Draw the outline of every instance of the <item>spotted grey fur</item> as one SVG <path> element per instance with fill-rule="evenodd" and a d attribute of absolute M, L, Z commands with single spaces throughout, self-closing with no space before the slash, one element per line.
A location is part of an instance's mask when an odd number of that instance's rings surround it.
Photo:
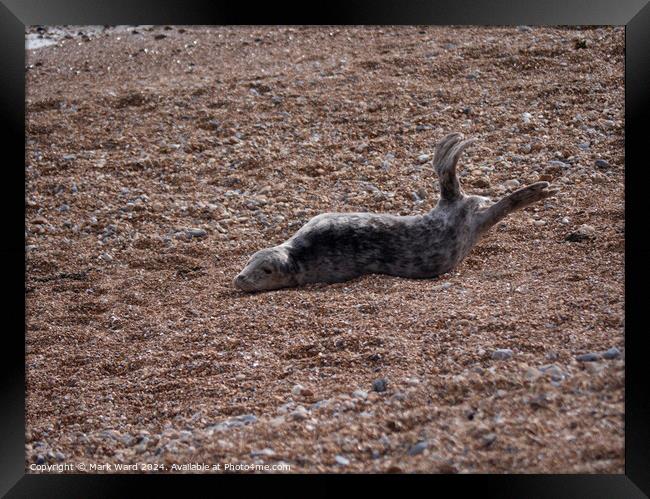
<path fill-rule="evenodd" d="M 510 213 L 558 192 L 549 188 L 548 182 L 538 182 L 514 192 L 495 203 L 486 197 L 465 195 L 455 171 L 458 158 L 472 140 L 463 140 L 461 134 L 455 133 L 447 136 L 438 144 L 433 162 L 441 186 L 441 196 L 435 208 L 425 215 L 403 216 L 367 213 L 326 213 L 314 217 L 283 244 L 256 252 L 234 281 L 234 285 L 245 292 L 262 291 L 319 282 L 341 282 L 369 273 L 374 273 L 411 278 L 431 278 L 450 271 L 459 264 L 488 229 Z"/>

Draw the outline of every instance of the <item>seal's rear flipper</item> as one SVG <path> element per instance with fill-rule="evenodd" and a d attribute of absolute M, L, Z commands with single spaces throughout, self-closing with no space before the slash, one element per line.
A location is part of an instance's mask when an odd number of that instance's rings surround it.
<path fill-rule="evenodd" d="M 441 199 L 448 201 L 453 201 L 461 198 L 463 194 L 460 187 L 460 183 L 456 173 L 456 166 L 461 153 L 470 145 L 474 142 L 474 139 L 462 140 L 462 135 L 458 133 L 452 133 L 444 138 L 438 143 L 433 162 L 433 165 L 439 178 L 441 190 Z"/>
<path fill-rule="evenodd" d="M 549 182 L 538 182 L 518 190 L 503 198 L 480 214 L 478 218 L 478 230 L 482 232 L 488 229 L 512 212 L 523 208 L 533 203 L 544 199 L 557 193 L 559 189 L 549 188 Z"/>

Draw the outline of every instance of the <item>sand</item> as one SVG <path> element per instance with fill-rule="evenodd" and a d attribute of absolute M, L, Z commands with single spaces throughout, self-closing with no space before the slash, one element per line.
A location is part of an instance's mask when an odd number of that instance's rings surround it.
<path fill-rule="evenodd" d="M 51 473 L 42 466 L 68 464 L 77 471 L 132 472 L 229 472 L 624 473 L 624 28 L 456 27 L 139 27 L 49 28 L 40 33 L 47 42 L 27 53 L 26 250 L 26 470 Z M 346 282 L 247 295 L 235 290 L 231 281 L 254 251 L 283 242 L 311 217 L 328 210 L 418 214 L 434 208 L 438 195 L 435 174 L 422 156 L 433 152 L 435 143 L 453 130 L 478 140 L 459 161 L 465 191 L 499 198 L 514 188 L 545 178 L 561 189 L 558 195 L 512 215 L 491 230 L 458 268 L 433 280 L 413 280 L 373 275 Z M 617 352 L 585 362 L 576 356 L 618 348 Z"/>

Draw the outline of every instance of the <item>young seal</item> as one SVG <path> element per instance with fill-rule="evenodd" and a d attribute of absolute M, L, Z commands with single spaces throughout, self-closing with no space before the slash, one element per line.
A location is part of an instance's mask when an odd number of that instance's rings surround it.
<path fill-rule="evenodd" d="M 461 133 L 452 133 L 438 143 L 433 162 L 440 184 L 441 196 L 435 208 L 425 215 L 405 216 L 365 213 L 325 213 L 314 217 L 284 243 L 255 253 L 234 280 L 235 287 L 247 292 L 269 290 L 318 282 L 341 282 L 369 273 L 376 273 L 411 278 L 431 278 L 450 271 L 460 263 L 487 230 L 510 213 L 556 193 L 547 182 L 538 182 L 514 192 L 495 203 L 486 197 L 465 195 L 456 173 L 456 166 L 460 155 L 474 140 L 463 140 Z"/>

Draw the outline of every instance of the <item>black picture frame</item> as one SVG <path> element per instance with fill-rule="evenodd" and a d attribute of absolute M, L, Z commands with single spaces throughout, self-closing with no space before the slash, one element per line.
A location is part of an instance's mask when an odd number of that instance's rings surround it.
<path fill-rule="evenodd" d="M 0 493 L 10 497 L 112 497 L 132 494 L 136 484 L 147 487 L 148 496 L 159 490 L 170 491 L 172 481 L 185 489 L 191 477 L 210 486 L 213 491 L 223 493 L 226 486 L 244 495 L 249 487 L 268 486 L 268 480 L 280 485 L 285 493 L 328 495 L 352 481 L 364 481 L 364 488 L 398 492 L 411 485 L 430 487 L 452 486 L 458 494 L 471 488 L 489 497 L 604 497 L 646 497 L 650 490 L 650 398 L 643 371 L 644 354 L 642 312 L 646 271 L 643 260 L 648 257 L 643 238 L 645 213 L 630 208 L 643 201 L 644 124 L 648 122 L 650 55 L 650 6 L 646 0 L 591 1 L 573 0 L 478 1 L 473 0 L 421 1 L 368 1 L 319 3 L 309 6 L 251 5 L 241 2 L 138 0 L 105 2 L 77 0 L 0 0 L 0 47 L 3 65 L 0 75 L 4 166 L 4 188 L 1 197 L 3 220 L 1 252 L 4 264 L 2 315 L 5 321 L 1 364 L 4 384 L 0 401 L 2 424 L 0 428 Z M 337 24 L 610 25 L 626 25 L 625 171 L 626 225 L 626 276 L 625 475 L 494 475 L 452 476 L 444 475 L 302 476 L 185 476 L 179 481 L 168 475 L 43 475 L 25 474 L 24 447 L 25 375 L 24 351 L 25 312 L 24 195 L 24 166 L 25 112 L 25 26 L 39 24 Z"/>

